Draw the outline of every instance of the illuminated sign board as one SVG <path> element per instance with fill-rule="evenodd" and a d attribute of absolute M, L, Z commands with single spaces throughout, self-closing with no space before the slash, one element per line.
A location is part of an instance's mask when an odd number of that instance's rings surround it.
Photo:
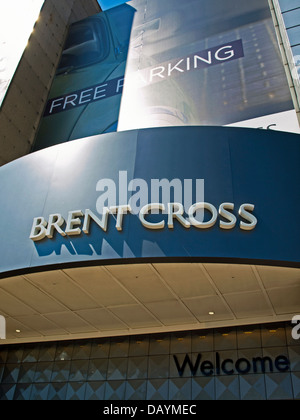
<path fill-rule="evenodd" d="M 215 0 L 211 1 L 201 0 L 133 0 L 71 25 L 35 143 L 34 151 L 62 142 L 109 132 L 163 126 L 237 126 L 270 129 L 300 133 L 299 126 L 276 39 L 275 29 L 267 0 L 226 0 Z"/>
<path fill-rule="evenodd" d="M 277 131 L 222 127 L 165 127 L 104 134 L 58 145 L 28 155 L 0 168 L 1 219 L 0 273 L 41 269 L 49 266 L 109 264 L 126 262 L 167 261 L 247 263 L 299 267 L 299 245 L 300 225 L 296 215 L 300 206 L 298 190 L 300 143 L 297 134 L 283 133 Z"/>

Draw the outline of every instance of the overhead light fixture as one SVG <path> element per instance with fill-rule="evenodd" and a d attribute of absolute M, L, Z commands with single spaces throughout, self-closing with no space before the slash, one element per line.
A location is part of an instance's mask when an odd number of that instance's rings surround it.
<path fill-rule="evenodd" d="M 16 333 L 21 333 L 21 330 L 17 329 L 16 330 L 15 329 Z"/>
<path fill-rule="evenodd" d="M 210 315 L 214 315 L 216 313 L 213 311 L 209 311 L 208 314 Z"/>

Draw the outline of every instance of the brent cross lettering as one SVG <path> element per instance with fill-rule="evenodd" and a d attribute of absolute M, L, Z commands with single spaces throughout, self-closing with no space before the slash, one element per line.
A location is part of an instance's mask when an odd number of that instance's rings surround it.
<path fill-rule="evenodd" d="M 95 222 L 105 233 L 108 229 L 109 215 L 115 215 L 115 228 L 119 231 L 123 231 L 123 222 L 125 215 L 130 214 L 131 210 L 130 204 L 102 208 L 101 216 L 94 213 L 89 209 L 83 210 L 69 211 L 66 219 L 59 213 L 51 214 L 47 221 L 43 216 L 34 218 L 29 238 L 34 241 L 39 241 L 46 238 L 53 239 L 55 231 L 62 236 L 72 236 L 81 235 L 81 231 L 89 235 L 91 221 Z M 179 223 L 186 229 L 192 226 L 198 229 L 207 229 L 212 227 L 216 224 L 218 215 L 226 218 L 226 222 L 219 220 L 219 228 L 228 230 L 235 227 L 237 220 L 234 214 L 230 212 L 234 207 L 234 203 L 222 203 L 219 207 L 219 212 L 212 204 L 203 202 L 192 204 L 188 211 L 188 218 L 184 218 L 184 209 L 182 203 L 168 203 L 167 208 L 167 222 L 163 219 L 154 222 L 147 219 L 152 211 L 165 211 L 165 205 L 161 203 L 150 203 L 144 206 L 140 211 L 138 216 L 140 221 L 144 228 L 153 230 L 164 229 L 167 224 L 167 229 L 173 229 L 175 219 Z M 254 204 L 242 204 L 239 209 L 239 216 L 247 222 L 240 220 L 239 227 L 242 230 L 251 231 L 256 227 L 257 221 L 256 217 L 251 213 L 254 209 Z M 211 215 L 209 221 L 197 220 L 195 216 L 196 212 L 204 209 L 208 210 Z M 161 218 L 163 215 L 157 215 Z"/>

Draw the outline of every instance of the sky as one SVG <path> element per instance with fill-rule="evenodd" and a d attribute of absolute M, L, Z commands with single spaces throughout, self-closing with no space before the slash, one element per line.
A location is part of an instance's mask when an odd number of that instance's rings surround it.
<path fill-rule="evenodd" d="M 111 8 L 118 5 L 122 4 L 126 2 L 126 0 L 98 0 L 98 2 L 100 5 L 103 11 Z"/>
<path fill-rule="evenodd" d="M 0 107 L 14 73 L 28 40 L 44 0 L 15 0 L 14 2 L 5 0 L 0 0 L 0 81 Z M 126 0 L 98 0 L 102 10 L 106 10 L 126 2 Z M 14 25 L 10 25 L 13 20 Z"/>
<path fill-rule="evenodd" d="M 35 22 L 38 17 L 40 10 L 44 0 L 17 0 L 13 2 L 12 1 L 0 0 L 0 77 L 0 107 L 14 72 L 28 41 L 28 39 L 31 33 Z"/>

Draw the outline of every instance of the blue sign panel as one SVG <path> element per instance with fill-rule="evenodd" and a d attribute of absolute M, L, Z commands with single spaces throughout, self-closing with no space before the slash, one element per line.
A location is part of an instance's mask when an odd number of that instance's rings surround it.
<path fill-rule="evenodd" d="M 299 168 L 300 144 L 298 135 L 273 131 L 222 127 L 169 127 L 105 134 L 58 145 L 29 155 L 0 168 L 1 220 L 0 266 L 2 273 L 68 265 L 100 264 L 147 261 L 210 261 L 299 266 L 300 246 L 299 242 L 300 226 L 298 211 L 300 204 L 299 190 L 300 172 Z"/>

